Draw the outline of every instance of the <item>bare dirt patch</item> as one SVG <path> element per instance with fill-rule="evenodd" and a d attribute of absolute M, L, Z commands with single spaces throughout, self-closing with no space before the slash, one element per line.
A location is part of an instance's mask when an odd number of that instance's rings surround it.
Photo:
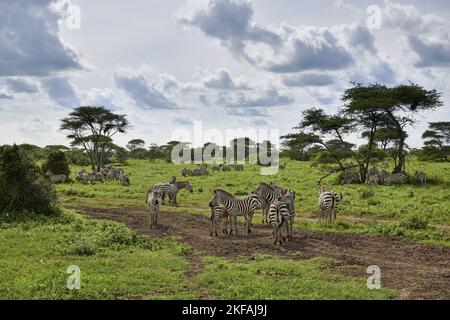
<path fill-rule="evenodd" d="M 257 253 L 267 253 L 295 259 L 300 258 L 323 257 L 333 258 L 340 261 L 333 267 L 342 272 L 368 276 L 365 272 L 368 265 L 377 265 L 381 268 L 382 276 L 382 285 L 399 291 L 401 299 L 450 299 L 450 248 L 401 240 L 395 240 L 387 237 L 338 233 L 316 232 L 299 229 L 294 229 L 294 238 L 282 248 L 272 246 L 271 227 L 267 225 L 255 225 L 249 237 L 243 235 L 241 229 L 238 235 L 227 235 L 221 234 L 217 237 L 209 237 L 209 219 L 203 214 L 186 214 L 170 212 L 161 212 L 157 229 L 151 230 L 149 224 L 149 216 L 145 209 L 137 207 L 111 208 L 102 208 L 70 207 L 97 219 L 109 219 L 124 223 L 138 232 L 154 237 L 163 237 L 171 235 L 179 236 L 197 251 L 204 254 L 221 256 L 230 259 L 234 259 L 239 256 L 251 256 Z M 192 257 L 192 266 L 188 273 L 187 277 L 193 277 L 202 270 L 201 260 Z"/>

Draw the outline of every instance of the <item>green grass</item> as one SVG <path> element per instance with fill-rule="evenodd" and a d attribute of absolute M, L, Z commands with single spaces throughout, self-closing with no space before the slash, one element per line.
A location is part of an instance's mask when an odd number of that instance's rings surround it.
<path fill-rule="evenodd" d="M 407 164 L 408 170 L 412 175 L 416 169 L 426 172 L 429 177 L 439 182 L 423 186 L 415 184 L 370 186 L 366 185 L 339 185 L 335 184 L 336 176 L 331 176 L 323 182 L 331 188 L 343 192 L 344 198 L 339 207 L 339 217 L 348 222 L 352 229 L 369 233 L 388 233 L 413 240 L 444 242 L 448 241 L 450 218 L 450 194 L 450 164 L 421 162 L 410 160 Z M 213 188 L 223 188 L 238 196 L 247 194 L 254 190 L 260 181 L 269 182 L 273 181 L 284 187 L 295 190 L 297 195 L 295 204 L 298 215 L 297 221 L 315 218 L 317 214 L 317 182 L 323 173 L 318 169 L 311 167 L 310 163 L 282 159 L 281 162 L 287 162 L 287 168 L 278 172 L 276 176 L 263 176 L 259 174 L 260 167 L 246 164 L 244 172 L 214 172 L 209 177 L 187 177 L 195 189 L 192 194 L 182 189 L 178 198 L 180 207 L 173 211 L 184 212 L 208 212 L 208 204 Z M 180 172 L 184 165 L 175 165 L 161 161 L 151 162 L 144 160 L 129 160 L 129 164 L 123 167 L 131 180 L 131 186 L 125 188 L 116 182 L 100 183 L 95 185 L 75 183 L 58 186 L 61 202 L 70 205 L 82 205 L 92 207 L 102 207 L 145 206 L 143 197 L 149 187 L 155 183 L 169 180 L 170 176 L 175 175 L 181 180 Z M 403 232 L 399 229 L 390 232 L 383 228 L 371 226 L 375 224 L 398 224 L 403 220 L 408 219 L 413 216 L 419 216 L 427 219 L 429 226 L 428 230 L 417 232 Z M 81 167 L 72 167 L 72 178 Z M 359 219 L 358 225 L 350 220 L 355 218 Z M 310 227 L 307 223 L 302 226 Z M 361 228 L 360 223 L 366 224 Z"/>
<path fill-rule="evenodd" d="M 123 225 L 113 222 L 91 220 L 66 210 L 60 217 L 37 217 L 25 220 L 13 220 L 2 218 L 0 232 L 0 299 L 100 299 L 125 298 L 148 293 L 160 298 L 190 298 L 194 296 L 183 287 L 181 280 L 189 265 L 183 254 L 184 246 L 174 241 L 159 241 L 137 235 Z M 81 290 L 67 290 L 67 278 L 71 275 L 66 272 L 69 265 L 78 265 L 81 271 Z"/>
<path fill-rule="evenodd" d="M 175 238 L 153 239 L 138 235 L 123 225 L 109 221 L 91 220 L 69 210 L 63 210 L 62 215 L 54 217 L 28 216 L 13 219 L 0 215 L 0 299 L 123 299 L 132 298 L 155 299 L 196 299 L 200 298 L 255 299 L 383 299 L 396 297 L 396 293 L 391 289 L 367 290 L 365 277 L 353 277 L 341 275 L 330 268 L 331 260 L 321 259 L 295 260 L 264 256 L 256 256 L 256 260 L 232 262 L 214 257 L 204 257 L 204 270 L 196 277 L 186 279 L 186 272 L 190 269 L 189 255 L 198 254 Z M 66 285 L 69 275 L 66 271 L 70 265 L 78 265 L 81 271 L 81 290 L 69 290 Z"/>
<path fill-rule="evenodd" d="M 299 261 L 288 259 L 284 260 L 270 256 L 257 255 L 255 260 L 246 262 L 232 262 L 214 257 L 205 257 L 205 271 L 197 278 L 197 286 L 207 289 L 213 297 L 219 299 L 266 299 L 270 300 L 277 299 L 323 299 L 327 300 L 334 299 L 387 299 L 396 297 L 396 291 L 388 289 L 372 290 L 368 289 L 365 282 L 360 278 L 346 276 L 330 271 L 331 260 L 325 259 L 311 259 Z"/>

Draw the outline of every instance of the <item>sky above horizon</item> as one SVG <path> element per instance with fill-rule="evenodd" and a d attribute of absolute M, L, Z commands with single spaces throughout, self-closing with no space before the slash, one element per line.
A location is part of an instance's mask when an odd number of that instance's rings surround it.
<path fill-rule="evenodd" d="M 450 121 L 450 2 L 444 0 L 414 1 L 367 1 L 333 0 L 307 1 L 285 0 L 206 0 L 192 1 L 170 0 L 162 1 L 136 0 L 132 2 L 99 0 L 0 0 L 0 144 L 29 143 L 41 146 L 52 144 L 70 144 L 64 133 L 59 130 L 60 120 L 80 105 L 101 105 L 128 116 L 131 126 L 127 133 L 115 137 L 115 143 L 123 146 L 131 139 L 140 138 L 149 143 L 162 144 L 172 139 L 176 130 L 192 130 L 194 121 L 200 121 L 205 129 L 215 129 L 221 132 L 231 129 L 275 129 L 285 135 L 300 121 L 301 111 L 311 107 L 320 107 L 333 114 L 342 103 L 339 98 L 352 81 L 368 84 L 376 82 L 390 86 L 411 81 L 442 93 L 443 107 L 417 116 L 418 124 L 408 129 L 410 147 L 421 147 L 421 135 L 431 121 Z"/>

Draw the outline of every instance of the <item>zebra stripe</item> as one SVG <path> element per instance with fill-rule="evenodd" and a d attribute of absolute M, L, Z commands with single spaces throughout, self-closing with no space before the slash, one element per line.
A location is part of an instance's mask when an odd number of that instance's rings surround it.
<path fill-rule="evenodd" d="M 268 214 L 269 220 L 272 225 L 273 232 L 272 233 L 274 240 L 274 246 L 278 242 L 281 246 L 285 242 L 285 238 L 283 235 L 282 230 L 283 226 L 287 224 L 287 220 L 289 215 L 288 208 L 287 204 L 283 201 L 277 200 L 271 204 L 269 208 L 269 212 Z"/>
<path fill-rule="evenodd" d="M 318 204 L 319 209 L 321 210 L 321 214 L 320 219 L 325 221 L 326 217 L 330 223 L 332 221 L 331 220 L 336 218 L 336 212 L 338 208 L 338 204 L 343 198 L 343 196 L 341 192 L 339 196 L 336 192 L 332 191 L 328 191 L 326 192 L 322 192 L 319 197 Z"/>
<path fill-rule="evenodd" d="M 286 204 L 287 210 L 286 224 L 287 234 L 288 240 L 292 240 L 292 234 L 294 221 L 296 213 L 294 205 L 295 196 L 295 192 L 289 190 L 287 193 L 279 198 L 279 201 L 283 202 Z"/>
<path fill-rule="evenodd" d="M 223 205 L 218 205 L 216 206 L 211 207 L 211 223 L 210 236 L 214 235 L 213 234 L 213 229 L 214 231 L 216 236 L 218 236 L 217 229 L 217 224 L 220 218 L 222 221 L 222 232 L 226 234 L 227 232 L 227 226 L 229 218 L 229 215 L 227 210 L 225 206 Z"/>
<path fill-rule="evenodd" d="M 260 195 L 262 197 L 264 201 L 262 211 L 262 223 L 268 223 L 268 213 L 270 204 L 277 200 L 279 196 L 277 192 L 269 185 L 265 183 L 261 182 L 257 188 L 253 193 Z"/>
<path fill-rule="evenodd" d="M 387 176 L 386 175 L 385 181 L 388 183 L 401 183 L 401 184 L 405 183 L 406 179 L 410 178 L 409 177 L 409 175 L 405 172 L 401 172 L 399 173 L 391 174 Z"/>
<path fill-rule="evenodd" d="M 172 184 L 162 183 L 155 184 L 148 192 L 153 191 L 160 191 L 161 193 L 162 204 L 165 205 L 165 197 L 168 196 L 169 200 L 169 204 L 171 203 L 176 206 L 178 205 L 177 202 L 176 197 L 179 190 L 184 189 L 185 189 L 192 193 L 193 191 L 192 187 L 188 181 L 180 181 Z"/>
<path fill-rule="evenodd" d="M 150 228 L 156 227 L 157 223 L 158 216 L 160 209 L 160 202 L 161 193 L 158 191 L 151 191 L 148 195 L 146 201 L 147 204 L 150 210 L 151 219 L 151 223 Z"/>
<path fill-rule="evenodd" d="M 210 207 L 214 207 L 221 204 L 225 207 L 228 213 L 232 219 L 231 226 L 231 234 L 232 232 L 234 223 L 234 230 L 237 235 L 237 216 L 244 216 L 245 220 L 244 227 L 244 234 L 248 236 L 251 232 L 251 222 L 255 209 L 261 209 L 263 205 L 263 200 L 260 196 L 256 194 L 252 194 L 248 196 L 238 199 L 226 191 L 221 189 L 215 189 L 213 192 L 213 196 L 209 204 Z"/>

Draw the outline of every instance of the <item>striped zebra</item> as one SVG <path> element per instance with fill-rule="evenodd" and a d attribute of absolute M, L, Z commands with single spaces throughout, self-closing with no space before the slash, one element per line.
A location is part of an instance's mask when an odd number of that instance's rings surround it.
<path fill-rule="evenodd" d="M 268 215 L 269 207 L 271 203 L 278 199 L 279 195 L 277 191 L 276 191 L 269 185 L 263 182 L 261 182 L 257 188 L 253 193 L 260 195 L 264 201 L 262 209 L 262 223 L 268 223 Z"/>
<path fill-rule="evenodd" d="M 415 171 L 415 175 L 414 175 L 416 180 L 421 184 L 426 184 L 427 182 L 427 177 L 425 173 L 421 171 Z"/>
<path fill-rule="evenodd" d="M 150 210 L 151 222 L 150 226 L 151 230 L 152 228 L 157 226 L 157 222 L 158 216 L 160 210 L 161 196 L 161 192 L 159 191 L 152 191 L 147 194 L 147 197 L 146 202 Z"/>
<path fill-rule="evenodd" d="M 389 183 L 389 184 L 393 183 L 394 184 L 404 184 L 405 182 L 409 177 L 409 175 L 405 172 L 399 172 L 401 173 L 396 173 L 387 175 L 385 178 L 385 182 Z"/>
<path fill-rule="evenodd" d="M 217 229 L 217 224 L 220 219 L 222 220 L 222 232 L 226 234 L 228 233 L 227 226 L 229 218 L 229 215 L 227 210 L 225 206 L 221 204 L 214 206 L 211 207 L 211 223 L 210 236 L 214 235 L 213 234 L 213 229 L 214 231 L 216 236 L 218 236 Z"/>
<path fill-rule="evenodd" d="M 326 219 L 330 222 L 336 218 L 336 212 L 338 208 L 338 204 L 343 198 L 342 192 L 338 195 L 335 191 L 331 190 L 326 192 L 321 185 L 319 198 L 318 202 L 318 206 L 321 212 L 320 216 L 320 220 L 324 220 Z"/>
<path fill-rule="evenodd" d="M 279 200 L 275 200 L 269 207 L 269 212 L 268 217 L 273 229 L 272 233 L 274 240 L 274 246 L 278 242 L 281 246 L 285 241 L 286 239 L 282 232 L 283 226 L 287 224 L 287 220 L 289 215 L 288 210 L 287 204 L 283 201 Z"/>
<path fill-rule="evenodd" d="M 281 196 L 287 193 L 289 191 L 286 189 L 284 189 L 281 187 L 272 182 L 269 185 L 270 187 L 276 191 L 279 196 Z"/>
<path fill-rule="evenodd" d="M 279 197 L 278 201 L 281 201 L 285 203 L 287 207 L 288 212 L 287 210 L 286 224 L 287 234 L 288 240 L 292 240 L 292 234 L 294 221 L 296 213 L 294 204 L 295 196 L 295 191 L 288 190 L 287 193 Z"/>
<path fill-rule="evenodd" d="M 235 197 L 226 191 L 222 189 L 215 189 L 213 192 L 213 196 L 209 204 L 210 207 L 214 207 L 218 205 L 224 205 L 230 217 L 231 221 L 231 228 L 230 233 L 234 232 L 233 231 L 233 224 L 236 235 L 237 233 L 237 216 L 244 216 L 245 220 L 244 227 L 244 234 L 248 236 L 251 232 L 251 223 L 253 215 L 255 210 L 262 208 L 264 201 L 259 195 L 255 194 L 251 194 L 248 196 L 239 199 Z"/>
<path fill-rule="evenodd" d="M 169 184 L 174 184 L 176 181 L 176 176 L 171 176 L 170 181 L 169 179 Z"/>
<path fill-rule="evenodd" d="M 172 184 L 162 183 L 155 184 L 148 192 L 153 191 L 161 191 L 161 194 L 162 204 L 165 205 L 165 197 L 168 196 L 169 200 L 169 204 L 171 203 L 173 205 L 178 206 L 176 197 L 179 190 L 184 189 L 185 189 L 192 193 L 193 191 L 192 187 L 188 181 L 180 181 Z"/>
<path fill-rule="evenodd" d="M 64 174 L 54 174 L 49 170 L 47 170 L 45 174 L 45 176 L 48 176 L 52 183 L 65 183 L 67 180 L 67 176 Z"/>

